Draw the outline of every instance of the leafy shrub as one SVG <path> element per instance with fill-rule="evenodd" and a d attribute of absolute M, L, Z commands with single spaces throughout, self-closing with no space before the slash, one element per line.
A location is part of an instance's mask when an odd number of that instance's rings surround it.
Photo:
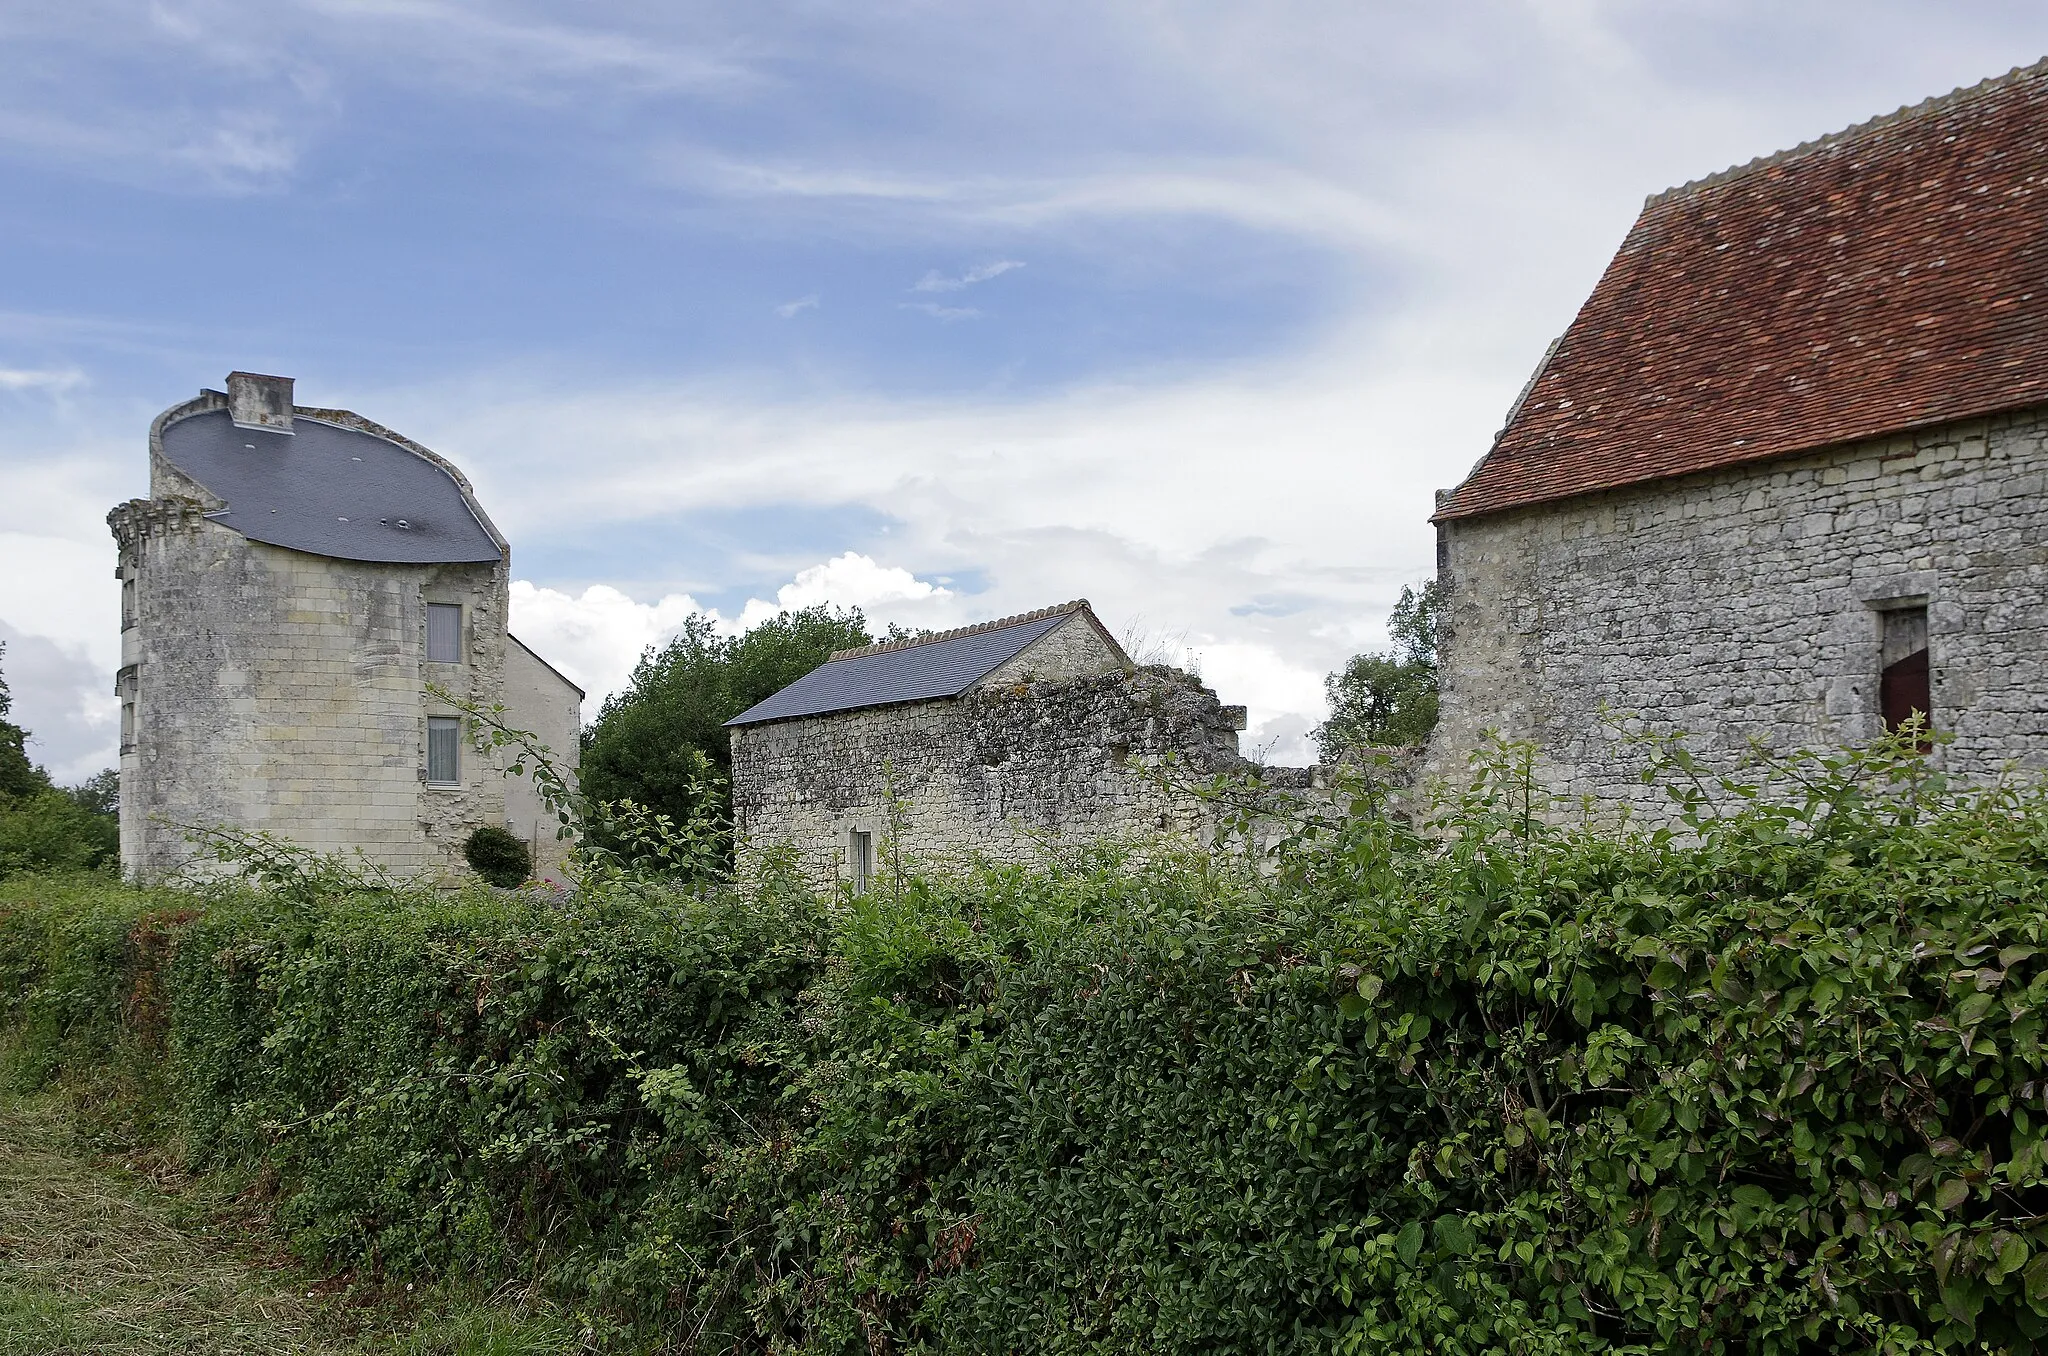
<path fill-rule="evenodd" d="M 71 871 L 111 866 L 119 855 L 119 826 L 115 814 L 92 809 L 79 792 L 48 788 L 21 797 L 0 797 L 0 877 L 39 871 Z"/>
<path fill-rule="evenodd" d="M 361 891 L 323 900 L 219 894 L 187 922 L 34 883 L 0 888 L 0 999 L 11 1022 L 125 1031 L 138 991 L 168 996 L 168 1047 L 187 1151 L 197 1164 L 265 1169 L 301 1248 L 336 1265 L 543 1279 L 592 1311 L 686 1351 L 2032 1351 L 2048 1315 L 2048 1081 L 2041 1041 L 2048 963 L 2048 801 L 2031 788 L 1953 792 L 1900 749 L 1759 768 L 1743 783 L 1710 780 L 1673 748 L 1655 756 L 1677 793 L 1680 835 L 1557 824 L 1514 758 L 1494 762 L 1422 840 L 1376 813 L 1306 823 L 1259 865 L 1228 855 L 995 869 L 955 880 L 886 875 L 859 901 L 819 901 L 772 868 L 752 888 L 685 893 L 616 875 L 574 900 Z"/>
<path fill-rule="evenodd" d="M 486 824 L 472 832 L 464 842 L 463 855 L 470 867 L 487 883 L 504 888 L 516 888 L 531 876 L 532 858 L 527 844 L 505 828 Z"/>

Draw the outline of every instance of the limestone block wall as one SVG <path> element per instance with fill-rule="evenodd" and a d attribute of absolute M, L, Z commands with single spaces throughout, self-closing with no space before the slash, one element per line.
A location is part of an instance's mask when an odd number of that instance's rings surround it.
<path fill-rule="evenodd" d="M 503 699 L 510 725 L 539 734 L 554 763 L 574 788 L 580 753 L 581 705 L 584 694 L 514 637 L 507 636 Z M 574 841 L 557 838 L 559 820 L 549 812 L 528 776 L 505 776 L 505 827 L 530 845 L 537 875 L 560 881 Z"/>
<path fill-rule="evenodd" d="M 985 688 L 1025 682 L 1057 681 L 1119 670 L 1124 661 L 1087 617 L 1078 612 L 985 676 L 978 685 Z"/>
<path fill-rule="evenodd" d="M 1050 682 L 985 684 L 962 698 L 864 710 L 744 727 L 733 731 L 733 786 L 743 871 L 771 844 L 792 844 L 809 879 L 826 886 L 847 878 L 850 834 L 871 833 L 878 850 L 895 825 L 905 858 L 943 865 L 977 852 L 997 860 L 1039 860 L 1046 849 L 1101 839 L 1149 839 L 1167 835 L 1205 842 L 1212 829 L 1202 804 L 1148 776 L 1176 754 L 1180 776 L 1197 779 L 1246 768 L 1236 746 L 1244 709 L 1220 706 L 1214 693 L 1177 671 L 1155 668 Z"/>
<path fill-rule="evenodd" d="M 122 791 L 123 867 L 151 874 L 174 867 L 190 855 L 181 825 L 227 825 L 266 830 L 320 851 L 362 850 L 375 863 L 401 870 L 460 875 L 460 845 L 472 828 L 505 819 L 504 778 L 465 745 L 457 785 L 429 787 L 423 782 L 427 716 L 456 710 L 423 694 L 429 681 L 485 706 L 502 697 L 507 583 L 504 565 L 395 565 L 342 561 L 254 542 L 201 516 L 190 500 L 132 501 L 112 514 L 132 623 L 124 632 Z M 464 658 L 459 664 L 425 662 L 425 603 L 460 603 L 464 609 Z"/>
<path fill-rule="evenodd" d="M 1449 592 L 1440 639 L 1443 714 L 1425 763 L 1426 776 L 1457 775 L 1488 729 L 1540 746 L 1540 774 L 1553 790 L 1660 815 L 1664 798 L 1634 780 L 1639 761 L 1600 713 L 1609 707 L 1623 731 L 1687 731 L 1712 764 L 1731 764 L 1753 736 L 1779 748 L 1843 746 L 1879 735 L 1880 625 L 1887 607 L 1926 606 L 1935 723 L 1956 741 L 1934 755 L 1953 775 L 1988 778 L 2007 762 L 2048 767 L 2048 410 L 2036 409 L 1473 519 L 1439 525 L 1439 573 Z"/>

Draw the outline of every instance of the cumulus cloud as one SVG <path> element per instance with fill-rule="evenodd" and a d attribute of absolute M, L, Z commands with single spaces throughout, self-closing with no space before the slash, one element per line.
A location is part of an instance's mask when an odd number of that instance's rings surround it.
<path fill-rule="evenodd" d="M 861 608 L 873 624 L 884 626 L 891 622 L 922 626 L 956 596 L 952 590 L 919 578 L 903 567 L 883 565 L 866 555 L 850 551 L 825 562 L 799 571 L 792 582 L 780 587 L 774 600 L 749 599 L 738 620 L 740 629 L 748 629 L 780 613 L 824 604 Z"/>
<path fill-rule="evenodd" d="M 969 268 L 959 275 L 951 277 L 943 275 L 935 270 L 928 271 L 910 290 L 923 292 L 944 292 L 957 291 L 1025 266 L 1021 260 L 1002 260 Z"/>
<path fill-rule="evenodd" d="M 691 613 L 704 613 L 721 634 L 735 635 L 783 612 L 822 604 L 861 608 L 876 628 L 895 623 L 920 627 L 952 625 L 957 593 L 900 567 L 881 564 L 869 556 L 851 551 L 801 570 L 770 599 L 750 598 L 736 617 L 725 616 L 686 593 L 672 593 L 646 604 L 609 585 L 593 585 L 574 595 L 519 579 L 510 584 L 511 632 L 586 691 L 585 718 L 594 718 L 606 697 L 627 688 L 633 667 L 646 650 L 661 646 L 678 634 Z"/>
<path fill-rule="evenodd" d="M 652 603 L 640 603 L 609 585 L 592 585 L 576 596 L 518 579 L 510 584 L 510 631 L 586 691 L 585 718 L 593 718 L 606 697 L 627 687 L 631 671 L 643 652 L 672 638 L 690 614 L 705 610 L 688 594 L 669 594 Z"/>

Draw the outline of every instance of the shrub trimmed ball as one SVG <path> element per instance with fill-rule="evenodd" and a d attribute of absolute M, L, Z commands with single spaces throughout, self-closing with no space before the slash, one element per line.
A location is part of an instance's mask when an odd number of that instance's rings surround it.
<path fill-rule="evenodd" d="M 532 858 L 527 844 L 506 829 L 494 826 L 484 826 L 474 831 L 464 843 L 463 854 L 470 867 L 490 885 L 514 889 L 531 876 Z"/>

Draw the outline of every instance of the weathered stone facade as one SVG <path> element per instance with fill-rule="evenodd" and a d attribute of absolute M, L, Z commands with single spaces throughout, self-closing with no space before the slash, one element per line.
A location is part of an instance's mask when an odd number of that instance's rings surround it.
<path fill-rule="evenodd" d="M 1214 693 L 1178 670 L 1151 668 L 1029 681 L 1031 673 L 1062 666 L 1057 651 L 1072 646 L 1066 664 L 1084 660 L 1083 627 L 1072 626 L 1059 646 L 1025 651 L 959 698 L 855 710 L 738 728 L 733 731 L 734 798 L 744 869 L 774 844 L 792 845 L 809 880 L 827 886 L 849 879 L 855 833 L 879 846 L 895 838 L 904 860 L 948 866 L 973 856 L 1002 861 L 1042 860 L 1046 852 L 1104 840 L 1140 843 L 1166 838 L 1205 843 L 1214 831 L 1206 807 L 1182 787 L 1221 773 L 1250 769 L 1237 750 L 1245 709 L 1220 705 Z"/>
<path fill-rule="evenodd" d="M 1442 718 L 1426 759 L 1427 774 L 1456 776 L 1489 729 L 1538 746 L 1540 775 L 1553 790 L 1659 815 L 1665 799 L 1636 780 L 1641 754 L 1623 746 L 1623 731 L 1689 731 L 1711 765 L 1728 766 L 1754 736 L 1780 749 L 1856 744 L 1882 733 L 1878 691 L 1886 614 L 1924 607 L 1935 726 L 1955 737 L 1932 756 L 1952 774 L 1985 779 L 2010 762 L 2048 767 L 2048 408 L 2035 408 L 1792 456 L 1439 523 L 1439 571 L 1449 602 L 1441 623 Z"/>
<path fill-rule="evenodd" d="M 336 558 L 255 540 L 218 520 L 226 502 L 165 458 L 162 435 L 177 420 L 227 409 L 227 396 L 210 392 L 160 415 L 150 431 L 152 499 L 131 501 L 110 512 L 123 589 L 121 858 L 125 870 L 155 875 L 189 858 L 187 826 L 264 830 L 318 851 L 361 853 L 379 866 L 451 879 L 466 873 L 459 848 L 475 827 L 508 822 L 504 770 L 461 742 L 454 777 L 427 783 L 429 719 L 457 715 L 455 708 L 426 692 L 429 683 L 483 707 L 504 700 L 516 725 L 547 684 L 520 669 L 508 687 L 506 618 L 510 553 L 478 509 L 477 520 L 500 547 L 496 561 L 398 563 Z M 470 503 L 468 482 L 437 456 L 347 411 L 296 409 L 297 417 L 355 429 L 397 444 L 448 472 Z M 453 662 L 428 660 L 428 608 L 432 603 L 460 606 L 459 652 Z M 557 678 L 558 691 L 529 714 L 563 741 L 555 747 L 573 767 L 578 741 L 563 716 L 574 688 Z M 282 421 L 293 417 L 286 382 Z"/>

